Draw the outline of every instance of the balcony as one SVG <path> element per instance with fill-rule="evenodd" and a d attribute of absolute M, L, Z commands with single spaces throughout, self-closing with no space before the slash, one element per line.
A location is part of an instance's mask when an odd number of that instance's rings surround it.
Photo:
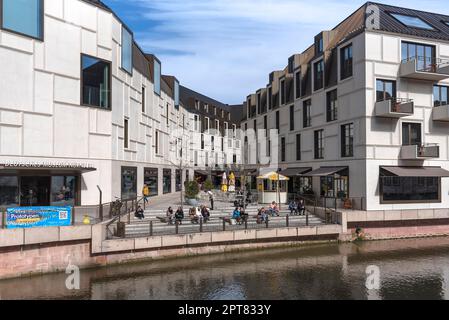
<path fill-rule="evenodd" d="M 404 160 L 423 160 L 435 158 L 439 158 L 439 149 L 440 151 L 439 145 L 435 144 L 428 144 L 424 145 L 412 145 L 402 146 L 400 158 Z"/>
<path fill-rule="evenodd" d="M 375 112 L 377 117 L 399 118 L 408 116 L 412 116 L 414 113 L 414 104 L 413 100 L 409 99 L 394 98 L 390 98 L 382 101 L 376 102 L 375 107 Z"/>
<path fill-rule="evenodd" d="M 434 122 L 435 121 L 440 121 L 449 122 L 449 104 L 444 105 L 438 106 L 433 108 L 433 114 L 432 114 Z"/>
<path fill-rule="evenodd" d="M 423 57 L 414 57 L 412 58 L 403 60 L 401 64 L 399 73 L 400 77 L 412 79 L 423 80 L 437 82 L 449 78 L 449 60 L 437 59 L 430 60 Z"/>

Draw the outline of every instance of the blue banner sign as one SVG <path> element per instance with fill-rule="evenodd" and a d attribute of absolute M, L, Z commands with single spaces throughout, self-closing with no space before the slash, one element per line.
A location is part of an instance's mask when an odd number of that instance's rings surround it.
<path fill-rule="evenodd" d="M 72 207 L 49 207 L 25 207 L 7 208 L 7 214 L 6 225 L 8 229 L 24 228 L 43 227 L 71 226 L 71 221 Z"/>

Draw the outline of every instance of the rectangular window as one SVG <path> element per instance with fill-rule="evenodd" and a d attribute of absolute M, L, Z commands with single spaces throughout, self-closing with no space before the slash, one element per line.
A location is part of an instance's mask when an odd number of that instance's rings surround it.
<path fill-rule="evenodd" d="M 205 128 L 204 132 L 208 133 L 209 131 L 210 122 L 209 124 L 209 118 L 206 117 L 205 120 Z"/>
<path fill-rule="evenodd" d="M 414 145 L 422 145 L 422 139 L 421 124 L 419 123 L 403 123 L 402 126 L 402 144 L 403 146 Z"/>
<path fill-rule="evenodd" d="M 111 109 L 111 86 L 110 82 L 111 78 L 110 62 L 108 62 L 92 57 L 86 55 L 82 55 L 82 104 L 84 105 L 106 109 Z"/>
<path fill-rule="evenodd" d="M 234 124 L 232 125 L 233 135 L 234 140 L 236 137 L 237 132 L 236 131 L 236 125 Z"/>
<path fill-rule="evenodd" d="M 163 193 L 166 194 L 171 193 L 172 175 L 172 170 L 170 169 L 163 169 Z"/>
<path fill-rule="evenodd" d="M 198 151 L 194 151 L 194 166 L 197 167 L 198 165 Z"/>
<path fill-rule="evenodd" d="M 180 103 L 179 86 L 179 82 L 175 80 L 174 83 L 174 102 L 175 108 L 179 108 Z"/>
<path fill-rule="evenodd" d="M 306 101 L 304 101 L 303 106 L 303 127 L 306 128 L 311 126 L 311 101 L 310 99 Z"/>
<path fill-rule="evenodd" d="M 301 94 L 301 74 L 298 70 L 295 75 L 295 88 L 296 96 L 295 94 L 296 99 L 300 98 Z"/>
<path fill-rule="evenodd" d="M 199 117 L 198 115 L 194 115 L 194 131 L 197 132 L 199 131 L 199 124 L 198 126 L 199 121 Z"/>
<path fill-rule="evenodd" d="M 144 182 L 148 187 L 150 192 L 150 196 L 157 196 L 158 194 L 158 169 L 156 168 L 145 168 L 144 171 Z"/>
<path fill-rule="evenodd" d="M 294 105 L 291 105 L 289 110 L 290 112 L 290 131 L 294 131 L 295 129 L 295 118 L 294 109 Z"/>
<path fill-rule="evenodd" d="M 19 180 L 17 176 L 0 176 L 0 207 L 15 207 L 19 206 Z"/>
<path fill-rule="evenodd" d="M 222 136 L 221 141 L 221 150 L 223 153 L 224 149 L 224 139 Z"/>
<path fill-rule="evenodd" d="M 285 162 L 286 160 L 286 141 L 285 137 L 282 137 L 281 140 L 281 162 Z"/>
<path fill-rule="evenodd" d="M 319 130 L 314 132 L 314 153 L 315 159 L 324 159 L 324 139 L 323 141 L 324 130 Z"/>
<path fill-rule="evenodd" d="M 341 156 L 344 157 L 353 157 L 354 153 L 353 154 L 354 144 L 353 145 L 354 137 L 354 127 L 353 123 L 349 124 L 348 124 L 341 126 Z"/>
<path fill-rule="evenodd" d="M 296 160 L 299 161 L 301 160 L 301 136 L 302 135 L 298 134 L 296 136 Z"/>
<path fill-rule="evenodd" d="M 154 93 L 158 94 L 156 95 L 161 95 L 161 63 L 155 59 L 154 60 Z"/>
<path fill-rule="evenodd" d="M 259 92 L 257 95 L 257 106 L 258 114 L 261 114 L 261 95 Z"/>
<path fill-rule="evenodd" d="M 434 88 L 434 107 L 437 107 L 447 105 L 449 104 L 448 95 L 449 97 L 449 87 L 435 85 Z"/>
<path fill-rule="evenodd" d="M 121 177 L 122 175 L 121 184 L 121 199 L 124 200 L 128 200 L 137 198 L 137 168 L 133 167 L 122 167 L 121 170 Z"/>
<path fill-rule="evenodd" d="M 338 111 L 337 100 L 338 99 L 337 94 L 337 90 L 332 90 L 334 91 L 327 92 L 327 110 L 326 114 L 327 122 L 329 122 L 337 120 Z"/>
<path fill-rule="evenodd" d="M 145 94 L 146 96 L 146 91 L 145 87 L 142 87 L 142 113 L 145 113 L 146 111 L 146 99 Z"/>
<path fill-rule="evenodd" d="M 314 66 L 314 91 L 316 91 L 322 89 L 324 86 L 324 64 L 323 60 L 320 61 L 315 63 Z"/>
<path fill-rule="evenodd" d="M 169 104 L 167 102 L 166 109 L 166 125 L 169 126 L 169 122 L 170 118 L 169 116 L 170 112 L 169 108 Z"/>
<path fill-rule="evenodd" d="M 347 79 L 353 75 L 353 59 L 352 44 L 345 47 L 340 50 L 340 66 L 341 80 Z"/>
<path fill-rule="evenodd" d="M 441 202 L 441 178 L 437 177 L 426 177 L 422 178 L 414 177 L 403 177 L 381 176 L 380 187 L 381 203 L 396 203 L 400 202 L 405 203 L 418 203 Z"/>
<path fill-rule="evenodd" d="M 227 137 L 228 136 L 228 132 L 229 128 L 228 122 L 225 122 L 224 125 L 225 130 L 225 134 L 223 134 Z M 246 125 L 247 127 L 247 124 Z"/>
<path fill-rule="evenodd" d="M 420 18 L 419 17 L 400 14 L 398 13 L 390 13 L 391 17 L 392 16 L 406 26 L 416 28 L 428 30 L 435 30 L 432 26 Z"/>
<path fill-rule="evenodd" d="M 128 123 L 128 119 L 124 119 L 124 148 L 127 149 L 129 148 L 129 134 L 128 129 L 129 131 Z"/>
<path fill-rule="evenodd" d="M 276 128 L 278 131 L 279 133 L 280 127 L 280 116 L 279 111 L 277 111 L 275 117 L 276 115 L 275 122 Z"/>
<path fill-rule="evenodd" d="M 377 102 L 388 100 L 394 98 L 396 98 L 396 81 L 378 79 L 376 82 L 376 96 Z"/>
<path fill-rule="evenodd" d="M 121 58 L 121 65 L 122 69 L 123 69 L 130 74 L 132 74 L 133 68 L 132 56 L 133 36 L 125 27 L 122 27 L 122 37 Z"/>
<path fill-rule="evenodd" d="M 215 124 L 216 134 L 218 134 L 220 129 L 220 125 L 219 120 L 215 120 Z"/>
<path fill-rule="evenodd" d="M 215 137 L 213 136 L 211 136 L 211 150 L 214 151 L 215 151 Z"/>
<path fill-rule="evenodd" d="M 264 123 L 265 137 L 268 137 L 268 120 L 267 116 L 264 116 Z"/>
<path fill-rule="evenodd" d="M 323 37 L 321 36 L 316 40 L 315 47 L 315 51 L 316 55 L 317 55 L 323 52 L 324 50 L 324 44 Z"/>
<path fill-rule="evenodd" d="M 160 151 L 159 146 L 160 146 L 159 141 L 159 132 L 157 129 L 155 132 L 155 151 L 156 155 L 160 155 Z"/>
<path fill-rule="evenodd" d="M 203 151 L 205 147 L 204 134 L 201 134 L 201 148 Z"/>
<path fill-rule="evenodd" d="M 272 108 L 272 101 L 273 97 L 272 90 L 271 86 L 268 90 L 268 109 L 271 110 Z"/>
<path fill-rule="evenodd" d="M 285 80 L 281 80 L 280 83 L 280 104 L 283 105 L 285 104 L 286 100 L 286 91 Z"/>
<path fill-rule="evenodd" d="M 233 164 L 237 164 L 237 155 L 235 154 L 233 154 Z"/>
<path fill-rule="evenodd" d="M 44 11 L 43 9 L 44 5 L 43 0 L 4 0 L 0 2 L 3 6 L 0 10 L 2 14 L 0 21 L 2 21 L 1 27 L 6 30 L 21 34 L 30 37 L 42 40 L 43 38 L 43 23 Z"/>
<path fill-rule="evenodd" d="M 402 58 L 403 62 L 411 61 L 412 60 L 416 60 L 416 67 L 418 71 L 427 72 L 437 72 L 436 53 L 436 46 L 423 44 L 403 41 L 402 44 Z"/>

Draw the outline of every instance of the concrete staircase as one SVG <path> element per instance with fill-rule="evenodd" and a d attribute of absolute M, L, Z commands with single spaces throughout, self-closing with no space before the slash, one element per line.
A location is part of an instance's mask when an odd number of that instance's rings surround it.
<path fill-rule="evenodd" d="M 165 218 L 166 214 L 166 210 L 154 209 L 147 209 L 145 212 L 145 219 L 141 220 L 136 218 L 131 214 L 131 223 L 126 225 L 125 230 L 126 237 L 144 237 L 149 236 L 151 226 L 154 235 L 163 235 L 176 234 L 176 226 L 161 222 L 157 217 Z M 224 206 L 210 212 L 210 220 L 202 225 L 202 232 L 223 231 L 223 217 L 231 217 L 232 213 L 235 208 L 231 206 Z M 195 233 L 200 232 L 200 224 L 192 224 L 188 216 L 188 210 L 185 209 L 185 218 L 182 224 L 178 226 L 178 233 L 181 234 Z M 259 229 L 266 228 L 266 224 L 257 224 L 257 220 L 254 218 L 257 214 L 259 207 L 251 204 L 245 211 L 249 214 L 248 229 Z M 286 227 L 287 223 L 287 216 L 290 212 L 285 205 L 285 209 L 281 210 L 279 217 L 269 217 L 269 227 Z M 289 216 L 289 226 L 292 227 L 306 226 L 306 216 Z M 317 217 L 309 213 L 308 222 L 310 226 L 323 225 L 323 221 Z M 245 229 L 245 225 L 232 225 L 225 223 L 225 230 L 234 230 Z M 128 221 L 126 218 L 121 221 Z"/>

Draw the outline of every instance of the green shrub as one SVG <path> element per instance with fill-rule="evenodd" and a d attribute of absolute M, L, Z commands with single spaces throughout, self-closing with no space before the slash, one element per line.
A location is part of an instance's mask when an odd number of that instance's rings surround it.
<path fill-rule="evenodd" d="M 207 191 L 211 191 L 214 187 L 214 186 L 211 180 L 209 179 L 207 179 L 204 184 L 204 190 Z"/>
<path fill-rule="evenodd" d="M 195 199 L 199 193 L 199 184 L 195 181 L 190 181 L 185 184 L 185 197 L 188 199 Z"/>

